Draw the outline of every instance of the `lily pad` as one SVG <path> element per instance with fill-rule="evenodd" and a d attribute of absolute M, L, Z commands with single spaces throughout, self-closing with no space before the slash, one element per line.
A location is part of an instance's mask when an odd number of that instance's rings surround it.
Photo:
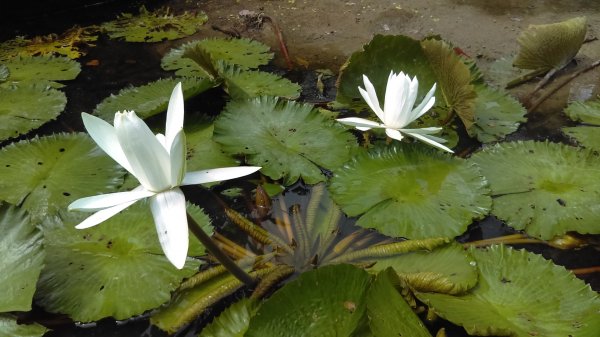
<path fill-rule="evenodd" d="M 241 69 L 253 69 L 266 64 L 272 59 L 273 55 L 270 51 L 269 47 L 257 41 L 243 38 L 241 39 L 232 39 L 214 38 L 194 41 L 184 44 L 177 48 L 171 49 L 163 58 L 161 62 L 162 68 L 166 70 L 174 70 L 176 76 L 191 77 L 206 77 L 205 73 L 197 63 L 187 57 L 183 57 L 185 52 L 199 46 L 210 54 L 213 60 L 221 60 L 228 64 L 236 65 Z"/>
<path fill-rule="evenodd" d="M 546 240 L 570 231 L 595 234 L 600 233 L 600 205 L 596 202 L 600 197 L 600 179 L 595 175 L 600 165 L 600 158 L 589 150 L 585 150 L 554 143 L 527 141 L 497 144 L 473 155 L 470 160 L 480 166 L 483 174 L 488 178 L 494 199 L 492 213 L 517 230 L 525 230 L 529 235 Z"/>
<path fill-rule="evenodd" d="M 507 135 L 516 131 L 521 123 L 526 121 L 525 115 L 527 111 L 518 101 L 503 91 L 498 89 L 493 89 L 484 85 L 477 85 L 475 88 L 477 95 L 475 102 L 475 123 L 473 126 L 472 131 L 480 142 L 485 143 L 502 140 Z"/>
<path fill-rule="evenodd" d="M 280 101 L 276 98 L 261 97 L 249 100 L 230 102 L 215 123 L 214 138 L 227 153 L 245 155 L 247 161 L 253 165 L 262 166 L 261 172 L 274 179 L 283 179 L 285 185 L 289 185 L 301 178 L 307 183 L 312 184 L 326 180 L 321 168 L 332 170 L 338 167 L 350 158 L 352 152 L 356 147 L 356 141 L 353 135 L 345 131 L 345 128 L 320 114 L 309 105 L 292 102 Z"/>
<path fill-rule="evenodd" d="M 170 298 L 170 294 L 179 284 L 182 279 L 195 273 L 201 261 L 189 259 L 182 270 L 174 268 L 163 254 L 156 232 L 149 206 L 145 202 L 140 201 L 119 214 L 92 228 L 81 230 L 74 228 L 86 214 L 75 212 L 61 215 L 65 223 L 46 223 L 44 230 L 44 242 L 47 254 L 44 268 L 39 280 L 36 301 L 48 311 L 65 313 L 77 321 L 93 321 L 110 316 L 116 319 L 125 319 L 161 305 Z M 196 208 L 194 215 L 200 225 L 208 228 L 208 217 Z"/>
<path fill-rule="evenodd" d="M 239 166 L 239 161 L 228 155 L 222 150 L 220 145 L 212 140 L 214 124 L 209 122 L 197 122 L 188 124 L 185 128 L 187 147 L 187 171 L 195 171 L 209 168 Z"/>
<path fill-rule="evenodd" d="M 600 297 L 587 285 L 562 267 L 556 265 L 538 255 L 522 250 L 516 250 L 502 246 L 493 246 L 485 250 L 475 249 L 470 251 L 476 259 L 479 272 L 479 284 L 469 293 L 462 296 L 428 293 L 417 293 L 417 297 L 431 307 L 437 314 L 454 323 L 463 326 L 470 335 L 489 336 L 506 336 L 527 337 L 536 336 L 559 337 L 569 336 L 578 337 L 596 337 L 600 328 Z"/>
<path fill-rule="evenodd" d="M 513 64 L 516 67 L 524 69 L 543 70 L 559 70 L 569 63 L 577 53 L 584 41 L 587 29 L 587 21 L 585 17 L 577 17 L 562 22 L 550 24 L 538 25 L 532 25 L 519 36 L 518 41 L 520 48 L 519 52 Z"/>
<path fill-rule="evenodd" d="M 10 144 L 0 150 L 0 199 L 15 205 L 19 205 L 30 213 L 34 219 L 40 219 L 56 214 L 58 210 L 66 206 L 77 198 L 113 191 L 121 184 L 124 172 L 115 162 L 96 146 L 94 142 L 85 134 L 56 134 Z"/>
<path fill-rule="evenodd" d="M 0 88 L 0 141 L 19 136 L 39 127 L 45 123 L 56 118 L 65 108 L 67 100 L 64 93 L 55 89 L 39 84 L 30 84 L 7 88 Z"/>
<path fill-rule="evenodd" d="M 136 87 L 130 87 L 123 89 L 116 95 L 112 95 L 106 98 L 95 107 L 94 113 L 103 119 L 112 122 L 115 113 L 119 111 L 130 110 L 134 110 L 139 117 L 144 119 L 165 111 L 167 108 L 171 93 L 173 89 L 178 82 L 182 82 L 182 86 L 185 100 L 211 88 L 215 85 L 212 81 L 204 78 L 194 78 L 193 77 L 180 79 L 174 78 L 160 79 L 142 86 Z"/>
<path fill-rule="evenodd" d="M 0 284 L 3 294 L 0 303 L 0 312 L 17 311 L 26 311 L 30 310 L 37 280 L 41 270 L 44 258 L 44 252 L 42 248 L 42 235 L 36 228 L 24 211 L 12 206 L 3 205 L 0 209 L 0 231 L 2 235 L 0 239 L 0 254 L 2 258 L 0 262 L 0 270 L 6 271 L 0 274 Z"/>
<path fill-rule="evenodd" d="M 82 69 L 79 63 L 69 58 L 63 56 L 59 57 L 49 56 L 18 56 L 7 61 L 4 64 L 11 73 L 7 80 L 13 83 L 18 82 L 20 83 L 25 82 L 33 83 L 46 80 L 49 81 L 63 81 L 75 79 Z M 53 83 L 52 87 L 60 87 L 63 85 L 58 83 Z"/>
<path fill-rule="evenodd" d="M 10 74 L 10 72 L 7 66 L 3 64 L 0 64 L 0 83 L 6 81 Z"/>
<path fill-rule="evenodd" d="M 369 274 L 358 268 L 348 265 L 335 265 L 321 268 L 301 274 L 297 279 L 289 283 L 279 290 L 263 303 L 252 320 L 249 328 L 245 335 L 249 337 L 280 336 L 292 337 L 296 336 L 349 337 L 359 326 L 366 309 L 365 301 L 368 287 L 371 281 Z"/>
<path fill-rule="evenodd" d="M 187 11 L 179 15 L 173 15 L 170 9 L 167 7 L 160 8 L 150 13 L 143 5 L 139 11 L 139 15 L 135 15 L 128 13 L 122 13 L 116 20 L 104 23 L 101 27 L 112 39 L 123 39 L 129 42 L 158 42 L 164 40 L 172 40 L 195 34 L 204 24 L 209 18 L 203 12 L 193 13 Z"/>
<path fill-rule="evenodd" d="M 583 103 L 579 102 L 574 102 L 565 109 L 565 112 L 569 118 L 576 122 L 582 123 L 583 124 L 573 127 L 566 127 L 562 128 L 563 132 L 573 138 L 584 147 L 596 150 L 600 150 L 600 100 L 595 100 Z"/>
<path fill-rule="evenodd" d="M 224 79 L 226 90 L 233 100 L 240 100 L 262 96 L 272 96 L 281 97 L 289 99 L 295 99 L 299 97 L 301 89 L 299 85 L 275 74 L 259 71 L 254 71 L 248 70 L 244 71 L 235 67 L 228 67 L 220 74 Z"/>
<path fill-rule="evenodd" d="M 386 235 L 416 239 L 432 237 L 451 237 L 461 234 L 474 219 L 480 219 L 488 213 L 491 203 L 486 181 L 481 175 L 477 167 L 461 159 L 453 157 L 425 147 L 420 144 L 413 146 L 401 146 L 377 147 L 367 153 L 360 154 L 342 168 L 334 171 L 335 175 L 331 180 L 330 189 L 333 198 L 349 216 L 361 216 L 357 224 L 363 227 L 376 229 Z"/>
<path fill-rule="evenodd" d="M 254 309 L 255 305 L 254 303 L 246 298 L 243 299 L 233 304 L 224 311 L 202 330 L 199 337 L 243 337 L 249 326 L 251 317 L 256 309 Z"/>
<path fill-rule="evenodd" d="M 16 318 L 10 315 L 4 314 L 0 314 L 0 336 L 5 337 L 40 337 L 44 335 L 48 330 L 48 329 L 36 323 L 27 325 L 23 324 L 18 324 Z"/>

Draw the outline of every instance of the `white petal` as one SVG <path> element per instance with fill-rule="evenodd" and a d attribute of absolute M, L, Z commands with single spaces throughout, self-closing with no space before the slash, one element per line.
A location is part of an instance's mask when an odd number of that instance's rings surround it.
<path fill-rule="evenodd" d="M 123 203 L 134 202 L 141 199 L 149 197 L 156 193 L 143 189 L 140 185 L 140 187 L 128 192 L 121 192 L 105 194 L 82 198 L 74 201 L 68 206 L 68 210 L 89 211 L 96 211 L 116 206 Z"/>
<path fill-rule="evenodd" d="M 411 113 L 411 121 L 418 119 L 421 116 L 429 110 L 435 103 L 435 99 L 434 95 L 436 90 L 436 84 L 434 84 L 430 90 L 426 95 L 423 100 Z"/>
<path fill-rule="evenodd" d="M 238 167 L 232 167 L 211 169 L 199 171 L 190 172 L 186 173 L 181 185 L 187 185 L 200 184 L 220 181 L 232 179 L 248 175 L 253 173 L 261 169 L 261 167 L 245 166 Z"/>
<path fill-rule="evenodd" d="M 183 129 L 184 115 L 184 100 L 181 83 L 180 81 L 173 90 L 169 101 L 166 120 L 165 137 L 166 137 L 165 148 L 169 149 L 178 132 Z"/>
<path fill-rule="evenodd" d="M 87 218 L 74 228 L 81 229 L 85 229 L 96 225 L 106 220 L 120 212 L 135 203 L 137 201 L 129 201 L 131 202 L 122 203 L 118 205 L 98 211 Z"/>
<path fill-rule="evenodd" d="M 337 119 L 338 122 L 348 125 L 354 126 L 358 128 L 359 130 L 364 131 L 373 128 L 381 128 L 386 127 L 382 124 L 365 119 L 356 117 L 351 117 L 347 118 Z"/>
<path fill-rule="evenodd" d="M 131 173 L 131 168 L 123 151 L 120 144 L 114 127 L 105 121 L 99 118 L 86 113 L 82 113 L 82 119 L 85 127 L 88 133 L 100 148 L 124 168 Z"/>
<path fill-rule="evenodd" d="M 189 241 L 185 199 L 183 192 L 178 188 L 174 188 L 157 194 L 150 199 L 150 204 L 157 232 L 161 246 L 166 257 L 176 268 L 180 269 L 184 266 L 187 255 Z"/>
<path fill-rule="evenodd" d="M 366 89 L 358 88 L 363 98 L 369 106 L 376 114 L 379 119 L 383 122 L 385 115 L 383 110 L 381 109 L 377 95 L 375 91 L 374 87 L 366 75 L 363 75 L 363 81 Z"/>
<path fill-rule="evenodd" d="M 146 189 L 157 192 L 164 190 L 171 187 L 170 181 L 171 176 L 170 171 L 171 165 L 169 156 L 167 151 L 148 127 L 132 110 L 124 113 L 117 113 L 115 120 L 115 127 L 119 142 L 131 166 L 134 175 Z"/>
<path fill-rule="evenodd" d="M 394 127 L 403 127 L 399 124 L 402 119 L 401 113 L 403 109 L 403 105 L 407 95 L 406 91 L 408 87 L 405 76 L 402 72 L 397 75 L 391 72 L 386 86 L 384 109 L 384 117 L 383 121 L 387 126 Z"/>
<path fill-rule="evenodd" d="M 169 153 L 171 165 L 171 187 L 179 186 L 186 172 L 186 138 L 183 129 L 180 130 L 173 139 Z"/>
<path fill-rule="evenodd" d="M 427 135 L 423 135 L 415 133 L 406 133 L 409 135 L 415 138 L 433 146 L 451 153 L 455 153 L 451 149 L 439 143 L 432 139 L 430 138 L 435 138 Z"/>
<path fill-rule="evenodd" d="M 403 127 L 411 123 L 415 118 L 413 114 L 413 108 L 417 97 L 418 91 L 418 81 L 416 75 L 409 84 L 408 93 L 405 104 L 404 105 L 401 114 L 403 116 L 402 125 L 398 127 Z"/>
<path fill-rule="evenodd" d="M 389 128 L 385 130 L 387 136 L 393 139 L 399 140 L 399 141 L 403 139 L 403 137 L 400 131 L 393 129 L 389 129 Z"/>

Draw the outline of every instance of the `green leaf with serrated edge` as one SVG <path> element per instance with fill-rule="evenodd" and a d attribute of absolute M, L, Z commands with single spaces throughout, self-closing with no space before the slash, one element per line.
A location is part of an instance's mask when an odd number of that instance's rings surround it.
<path fill-rule="evenodd" d="M 562 22 L 550 24 L 536 25 L 531 25 L 518 37 L 518 41 L 520 48 L 519 52 L 513 64 L 516 67 L 525 69 L 542 70 L 561 69 L 570 62 L 577 53 L 584 41 L 587 29 L 587 21 L 585 17 L 577 17 Z"/>
<path fill-rule="evenodd" d="M 439 88 L 436 98 L 444 104 L 448 110 L 453 111 L 462 121 L 469 132 L 474 122 L 474 104 L 476 95 L 472 81 L 471 71 L 463 62 L 450 46 L 443 41 L 434 39 L 421 40 L 421 47 L 429 62 Z"/>
<path fill-rule="evenodd" d="M 34 219 L 40 219 L 52 215 L 76 199 L 102 193 L 113 192 L 122 183 L 124 171 L 109 157 L 85 134 L 74 134 L 58 134 L 22 141 L 8 145 L 0 150 L 0 199 L 22 207 L 27 210 Z"/>
<path fill-rule="evenodd" d="M 249 326 L 250 320 L 256 309 L 253 307 L 257 306 L 251 300 L 244 298 L 239 301 L 231 305 L 202 330 L 198 337 L 243 337 Z"/>
<path fill-rule="evenodd" d="M 139 11 L 139 15 L 133 15 L 129 13 L 124 13 L 118 16 L 116 20 L 105 23 L 101 25 L 102 29 L 113 39 L 123 39 L 129 42 L 157 42 L 165 40 L 172 40 L 195 34 L 204 24 L 209 19 L 203 12 L 193 13 L 187 11 L 179 15 L 174 15 L 168 7 L 162 7 L 150 13 L 143 5 Z"/>
<path fill-rule="evenodd" d="M 44 242 L 47 254 L 44 268 L 39 280 L 36 301 L 47 311 L 65 313 L 77 321 L 92 321 L 111 316 L 117 319 L 125 319 L 161 305 L 170 298 L 170 292 L 174 290 L 183 278 L 188 277 L 197 271 L 200 261 L 189 259 L 183 269 L 179 270 L 172 265 L 163 254 L 157 235 L 149 205 L 144 200 L 137 203 L 95 227 L 83 230 L 74 228 L 87 214 L 79 212 L 72 212 L 61 215 L 64 223 L 57 219 L 44 225 Z M 202 226 L 207 227 L 206 223 L 199 222 Z M 188 209 L 194 206 L 188 205 Z"/>
<path fill-rule="evenodd" d="M 40 84 L 25 85 L 7 88 L 0 88 L 0 140 L 3 140 L 19 136 L 39 127 L 45 123 L 56 118 L 64 109 L 67 101 L 65 94 L 62 92 Z"/>
<path fill-rule="evenodd" d="M 239 166 L 239 161 L 224 153 L 220 145 L 212 140 L 214 124 L 208 121 L 202 121 L 196 120 L 184 127 L 187 145 L 187 172 L 218 167 L 224 167 Z"/>
<path fill-rule="evenodd" d="M 463 326 L 470 335 L 487 336 L 504 336 L 527 337 L 535 336 L 556 337 L 570 336 L 575 337 L 596 337 L 600 328 L 600 297 L 587 285 L 562 267 L 558 266 L 536 254 L 501 246 L 493 246 L 486 249 L 472 249 L 471 252 L 476 259 L 479 272 L 479 284 L 468 293 L 462 296 L 428 293 L 417 293 L 417 297 L 431 307 L 437 314 L 454 323 Z"/>
<path fill-rule="evenodd" d="M 357 224 L 366 228 L 374 228 L 387 235 L 415 239 L 444 236 L 452 237 L 464 232 L 467 226 L 475 219 L 480 219 L 488 213 L 491 203 L 486 181 L 481 175 L 477 167 L 459 158 L 453 157 L 421 144 L 397 144 L 387 147 L 378 147 L 357 156 L 341 168 L 334 171 L 335 175 L 331 180 L 330 189 L 333 198 L 349 216 L 361 216 Z"/>
<path fill-rule="evenodd" d="M 393 270 L 390 268 L 379 273 L 373 282 L 368 292 L 366 301 L 370 327 L 374 337 L 404 336 L 419 337 L 432 337 L 422 322 L 403 298 L 395 287 L 394 282 L 395 275 Z"/>
<path fill-rule="evenodd" d="M 413 289 L 420 291 L 453 294 L 463 293 L 477 284 L 477 271 L 473 257 L 463 249 L 461 245 L 456 243 L 451 244 L 431 251 L 419 251 L 388 258 L 378 259 L 377 262 L 370 270 L 379 271 L 384 270 L 389 267 L 393 268 L 401 279 L 402 279 Z"/>
<path fill-rule="evenodd" d="M 200 46 L 210 54 L 213 60 L 222 60 L 228 64 L 237 65 L 242 69 L 251 69 L 266 64 L 272 59 L 273 55 L 270 51 L 269 47 L 257 41 L 246 39 L 227 39 L 218 38 L 214 39 L 207 39 L 189 42 L 171 50 L 165 55 L 161 61 L 162 68 L 166 70 L 174 70 L 177 76 L 181 76 L 188 77 L 192 76 L 205 77 L 205 73 L 196 62 L 188 58 L 182 56 L 187 50 L 196 46 Z"/>
<path fill-rule="evenodd" d="M 574 102 L 569 105 L 565 110 L 566 115 L 573 121 L 596 126 L 600 126 L 600 99 L 584 102 Z"/>
<path fill-rule="evenodd" d="M 248 70 L 243 71 L 238 68 L 229 66 L 220 74 L 224 80 L 226 90 L 233 100 L 239 100 L 263 96 L 272 96 L 281 97 L 289 99 L 295 99 L 299 97 L 301 89 L 299 85 L 275 74 L 265 72 Z"/>
<path fill-rule="evenodd" d="M 18 324 L 16 318 L 10 315 L 6 314 L 0 314 L 0 337 L 41 337 L 49 330 L 43 326 L 36 323 L 30 324 Z"/>
<path fill-rule="evenodd" d="M 12 206 L 2 205 L 0 209 L 0 244 L 0 270 L 6 271 L 0 274 L 0 286 L 3 294 L 0 300 L 0 312 L 17 311 L 30 311 L 36 283 L 44 261 L 44 251 L 42 247 L 42 235 L 36 228 L 24 211 Z"/>
<path fill-rule="evenodd" d="M 597 126 L 580 126 L 576 127 L 568 127 L 562 128 L 562 132 L 576 140 L 578 144 L 586 148 L 596 150 L 596 151 L 600 150 L 600 128 Z"/>
<path fill-rule="evenodd" d="M 303 273 L 296 280 L 292 281 L 276 292 L 262 304 L 250 323 L 250 327 L 244 336 L 251 337 L 278 336 L 303 336 L 340 337 L 351 336 L 358 327 L 366 310 L 366 294 L 372 278 L 365 271 L 349 265 L 333 265 Z"/>
<path fill-rule="evenodd" d="M 494 199 L 492 213 L 517 230 L 524 230 L 531 236 L 547 240 L 570 231 L 594 234 L 600 233 L 600 205 L 596 202 L 600 197 L 600 180 L 598 174 L 600 158 L 591 151 L 554 143 L 528 141 L 497 144 L 489 147 L 471 157 L 470 161 L 480 166 L 483 174 L 488 178 Z"/>
<path fill-rule="evenodd" d="M 471 130 L 480 142 L 485 143 L 502 140 L 507 135 L 517 130 L 520 124 L 526 121 L 525 115 L 527 111 L 517 100 L 510 96 L 505 91 L 491 88 L 484 85 L 478 85 L 474 87 L 477 94 L 475 102 L 475 123 Z"/>
<path fill-rule="evenodd" d="M 311 105 L 285 101 L 280 101 L 276 98 L 262 97 L 249 100 L 230 102 L 215 123 L 214 138 L 227 153 L 245 155 L 248 163 L 263 167 L 260 172 L 274 179 L 283 179 L 285 185 L 289 185 L 301 178 L 307 183 L 312 184 L 326 180 L 321 168 L 332 170 L 338 167 L 350 158 L 352 152 L 356 147 L 356 139 L 340 125 L 318 113 Z"/>
<path fill-rule="evenodd" d="M 380 104 L 384 104 L 384 94 L 388 77 L 391 71 L 408 73 L 411 77 L 417 76 L 419 83 L 419 89 L 416 101 L 420 102 L 435 82 L 436 78 L 422 49 L 419 41 L 406 36 L 392 36 L 376 35 L 369 43 L 363 46 L 363 50 L 353 53 L 341 70 L 337 84 L 338 88 L 336 102 L 354 108 L 361 109 L 367 107 L 358 90 L 359 86 L 364 88 L 362 75 L 368 76 L 380 98 Z M 440 92 L 438 88 L 436 97 Z"/>
<path fill-rule="evenodd" d="M 153 116 L 166 110 L 173 89 L 177 83 L 181 82 L 184 96 L 185 99 L 195 96 L 215 86 L 215 83 L 207 79 L 195 78 L 179 78 L 160 79 L 138 87 L 130 87 L 122 89 L 117 95 L 112 95 L 106 98 L 95 107 L 94 113 L 103 119 L 112 122 L 114 118 L 115 113 L 119 111 L 131 110 L 135 111 L 138 116 L 143 119 Z"/>
<path fill-rule="evenodd" d="M 63 81 L 75 79 L 82 69 L 79 63 L 67 57 L 62 56 L 58 57 L 50 56 L 18 56 L 9 60 L 4 63 L 8 68 L 10 75 L 7 81 L 14 82 L 27 82 L 32 83 L 45 80 L 50 81 Z M 63 85 L 58 84 L 59 87 Z"/>

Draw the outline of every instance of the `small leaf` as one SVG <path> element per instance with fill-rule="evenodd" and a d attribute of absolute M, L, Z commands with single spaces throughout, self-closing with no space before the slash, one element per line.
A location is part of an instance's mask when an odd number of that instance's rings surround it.
<path fill-rule="evenodd" d="M 561 128 L 563 132 L 576 140 L 581 145 L 589 149 L 600 150 L 600 99 L 583 103 L 581 102 L 574 102 L 565 109 L 565 112 L 571 120 L 584 124 L 573 127 L 567 127 Z"/>
<path fill-rule="evenodd" d="M 249 326 L 251 317 L 256 309 L 254 309 L 255 304 L 246 298 L 243 299 L 231 305 L 202 330 L 199 337 L 243 337 Z"/>
<path fill-rule="evenodd" d="M 213 141 L 212 137 L 213 135 L 214 125 L 213 123 L 194 121 L 196 122 L 185 125 L 185 130 L 187 146 L 187 172 L 218 167 L 225 167 L 238 166 L 239 162 L 230 156 L 224 153 L 219 144 Z"/>
<path fill-rule="evenodd" d="M 9 76 L 10 76 L 10 72 L 7 66 L 3 64 L 0 64 L 0 83 L 6 81 Z"/>
<path fill-rule="evenodd" d="M 262 96 L 272 96 L 281 97 L 289 99 L 295 99 L 299 97 L 301 89 L 299 85 L 277 75 L 270 73 L 258 71 L 242 71 L 241 69 L 233 67 L 228 67 L 220 74 L 224 79 L 226 90 L 233 100 L 240 100 Z"/>
<path fill-rule="evenodd" d="M 477 85 L 475 88 L 477 95 L 475 102 L 475 124 L 472 129 L 472 133 L 476 135 L 478 140 L 485 143 L 502 140 L 507 135 L 516 131 L 521 123 L 527 120 L 525 116 L 526 110 L 517 100 L 510 96 L 504 91 L 488 87 L 484 85 Z"/>
<path fill-rule="evenodd" d="M 6 314 L 0 314 L 0 336 L 5 337 L 42 337 L 48 330 L 48 329 L 36 323 L 31 324 L 27 325 L 23 324 L 18 324 L 16 318 L 10 315 Z"/>
<path fill-rule="evenodd" d="M 49 56 L 18 56 L 7 61 L 3 64 L 7 66 L 10 73 L 8 80 L 13 83 L 18 82 L 26 82 L 33 83 L 46 80 L 49 81 L 63 81 L 75 79 L 82 69 L 79 63 L 69 58 L 63 56 L 59 57 Z M 56 83 L 53 87 L 59 87 L 63 85 Z"/>

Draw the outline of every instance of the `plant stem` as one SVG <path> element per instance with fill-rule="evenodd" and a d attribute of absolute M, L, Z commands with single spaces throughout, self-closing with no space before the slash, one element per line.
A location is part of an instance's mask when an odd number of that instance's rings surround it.
<path fill-rule="evenodd" d="M 223 252 L 214 242 L 202 229 L 194 219 L 187 213 L 188 226 L 191 231 L 200 241 L 204 246 L 222 265 L 224 267 L 239 280 L 248 286 L 253 287 L 256 282 L 251 276 L 242 269 Z"/>

